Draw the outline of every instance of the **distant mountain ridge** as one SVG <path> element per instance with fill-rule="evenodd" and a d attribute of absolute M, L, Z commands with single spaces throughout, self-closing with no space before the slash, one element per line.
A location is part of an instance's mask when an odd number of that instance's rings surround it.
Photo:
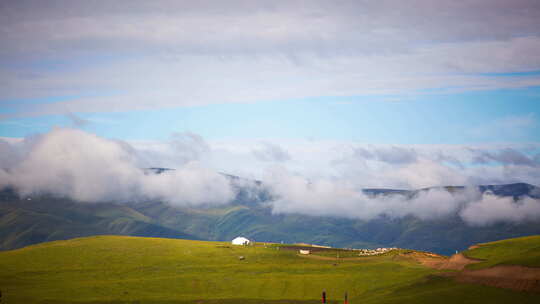
<path fill-rule="evenodd" d="M 534 198 L 540 198 L 540 188 L 527 183 L 513 183 L 509 184 L 489 185 L 479 185 L 475 187 L 482 193 L 489 191 L 498 196 L 511 196 L 515 198 L 526 196 Z M 448 191 L 465 190 L 466 186 L 444 186 L 442 187 L 431 187 L 414 190 L 386 189 L 388 188 L 366 188 L 361 190 L 366 194 L 371 195 L 386 194 L 384 195 L 392 194 L 411 195 L 423 191 L 438 189 L 443 189 Z"/>
<path fill-rule="evenodd" d="M 489 191 L 498 196 L 512 196 L 515 198 L 522 196 L 529 196 L 535 198 L 540 198 L 540 188 L 536 186 L 526 183 L 521 182 L 517 183 L 484 185 L 477 185 L 478 190 L 482 193 Z M 459 190 L 465 190 L 466 186 L 439 186 L 437 187 L 430 187 L 413 190 L 396 189 L 386 188 L 366 188 L 362 189 L 362 192 L 369 195 L 387 194 L 394 194 L 409 195 L 423 191 L 435 189 L 444 189 L 448 191 Z M 148 173 L 160 174 L 176 170 L 172 168 L 158 167 L 143 168 L 143 170 Z M 262 182 L 257 180 L 248 180 L 241 177 L 225 173 L 219 173 L 232 180 L 237 180 L 241 179 L 255 183 L 257 185 L 262 185 Z"/>
<path fill-rule="evenodd" d="M 29 199 L 18 197 L 14 191 L 7 189 L 0 191 L 0 249 L 5 250 L 42 242 L 84 236 L 110 234 L 208 240 L 229 240 L 240 235 L 260 241 L 293 243 L 300 242 L 351 248 L 403 247 L 446 254 L 465 249 L 471 244 L 527 235 L 540 234 L 540 222 L 512 223 L 499 223 L 483 227 L 469 227 L 458 215 L 434 220 L 422 220 L 413 216 L 398 218 L 381 217 L 370 220 L 364 220 L 294 214 L 274 214 L 267 201 L 271 198 L 260 181 L 252 181 L 254 188 L 259 190 L 255 194 L 240 187 L 236 199 L 229 204 L 216 207 L 173 207 L 163 202 L 153 201 L 94 203 L 79 203 L 72 200 L 43 195 Z M 528 196 L 538 199 L 540 192 L 538 187 L 524 183 L 478 186 L 481 192 L 490 191 L 495 195 L 518 198 Z M 367 195 L 404 195 L 410 197 L 421 191 L 437 188 L 443 188 L 449 191 L 458 191 L 465 188 L 460 186 L 428 188 L 415 190 L 377 189 L 363 189 Z M 148 173 L 161 174 L 171 169 L 163 168 L 147 168 Z M 241 178 L 231 175 L 224 175 L 233 180 Z"/>

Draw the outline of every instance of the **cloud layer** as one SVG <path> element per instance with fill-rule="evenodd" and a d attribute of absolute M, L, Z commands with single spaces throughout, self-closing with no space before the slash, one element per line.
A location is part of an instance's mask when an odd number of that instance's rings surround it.
<path fill-rule="evenodd" d="M 227 203 L 234 198 L 234 193 L 227 179 L 214 171 L 201 166 L 196 162 L 190 161 L 176 170 L 160 174 L 146 174 L 139 165 L 136 152 L 128 143 L 105 139 L 79 130 L 58 128 L 39 136 L 27 138 L 15 148 L 4 142 L 2 146 L 2 153 L 6 150 L 14 156 L 3 160 L 0 176 L 0 186 L 11 186 L 24 196 L 45 193 L 85 202 L 122 201 L 145 199 L 159 199 L 175 205 L 206 205 Z"/>
<path fill-rule="evenodd" d="M 510 197 L 498 197 L 490 193 L 483 195 L 482 200 L 474 201 L 467 205 L 465 209 L 461 210 L 460 215 L 467 223 L 480 226 L 487 225 L 499 222 L 512 222 L 516 223 L 528 220 L 536 220 L 540 219 L 540 201 L 529 197 L 522 198 L 516 202 Z"/>
<path fill-rule="evenodd" d="M 2 117 L 54 114 L 72 112 L 118 111 L 231 102 L 249 102 L 317 96 L 351 96 L 394 93 L 417 94 L 431 90 L 469 90 L 530 87 L 540 85 L 540 78 L 534 74 L 524 74 L 519 77 L 498 77 L 489 73 L 517 73 L 540 70 L 540 7 L 535 0 L 473 0 L 451 3 L 420 0 L 405 3 L 401 1 L 277 1 L 229 1 L 225 3 L 212 1 L 165 1 L 93 1 L 89 3 L 75 1 L 6 1 L 0 4 L 0 34 L 3 44 L 0 54 L 0 82 L 3 88 L 0 100 L 57 96 L 74 96 L 69 100 L 37 104 L 17 103 L 7 105 L 13 110 Z"/>
<path fill-rule="evenodd" d="M 403 195 L 385 195 L 369 196 L 350 184 L 328 180 L 319 180 L 311 181 L 282 170 L 273 172 L 266 181 L 270 185 L 273 194 L 277 199 L 272 202 L 274 213 L 289 213 L 306 214 L 314 216 L 332 216 L 366 220 L 371 220 L 383 216 L 393 218 L 401 218 L 407 216 L 414 216 L 423 220 L 435 220 L 451 216 L 458 215 L 467 224 L 477 226 L 483 226 L 501 222 L 518 222 L 540 220 L 540 200 L 527 197 L 520 198 L 516 201 L 511 197 L 498 197 L 489 192 L 482 193 L 475 187 L 468 187 L 463 190 L 452 193 L 442 188 L 434 188 L 417 192 L 414 196 L 410 197 Z"/>
<path fill-rule="evenodd" d="M 126 142 L 104 138 L 76 129 L 56 128 L 47 133 L 33 136 L 17 141 L 0 141 L 0 187 L 11 186 L 23 196 L 50 194 L 83 202 L 124 202 L 144 199 L 164 201 L 176 206 L 207 206 L 225 204 L 235 199 L 239 187 L 246 187 L 246 191 L 257 191 L 245 179 L 235 182 L 218 172 L 235 174 L 242 177 L 261 180 L 273 199 L 267 202 L 275 213 L 295 213 L 319 216 L 332 216 L 368 220 L 384 216 L 394 218 L 416 216 L 424 221 L 458 215 L 469 225 L 489 225 L 499 222 L 520 222 L 540 219 L 540 201 L 529 197 L 517 199 L 497 197 L 487 192 L 482 194 L 472 185 L 517 182 L 537 183 L 540 179 L 536 154 L 540 147 L 534 146 L 513 147 L 501 146 L 480 147 L 367 145 L 348 143 L 289 142 L 273 143 L 269 141 L 249 143 L 206 142 L 201 136 L 191 133 L 176 133 L 167 142 Z M 441 188 L 420 191 L 411 197 L 401 195 L 375 196 L 364 194 L 363 188 L 391 188 L 418 189 L 428 186 L 469 185 L 465 190 L 451 193 Z M 159 166 L 177 168 L 158 175 L 141 169 Z"/>

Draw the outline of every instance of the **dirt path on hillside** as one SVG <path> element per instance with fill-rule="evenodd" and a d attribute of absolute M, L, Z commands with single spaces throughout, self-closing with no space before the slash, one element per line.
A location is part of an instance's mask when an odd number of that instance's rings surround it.
<path fill-rule="evenodd" d="M 464 255 L 460 253 L 454 255 L 449 258 L 439 255 L 431 253 L 423 252 L 413 252 L 401 254 L 406 257 L 411 258 L 419 262 L 425 266 L 432 268 L 444 270 L 463 270 L 465 267 L 467 265 L 480 262 L 481 261 L 465 257 Z"/>
<path fill-rule="evenodd" d="M 519 291 L 527 291 L 540 292 L 540 268 L 536 268 L 513 265 L 500 265 L 489 268 L 477 270 L 464 270 L 453 275 L 453 276 L 457 282 L 472 283 L 497 287 L 511 289 Z"/>
<path fill-rule="evenodd" d="M 445 263 L 440 264 L 438 268 L 436 269 L 458 270 L 463 270 L 467 265 L 481 262 L 481 260 L 480 260 L 469 258 L 460 253 L 452 255 Z"/>
<path fill-rule="evenodd" d="M 529 267 L 514 265 L 501 265 L 479 270 L 471 270 L 465 269 L 466 265 L 481 262 L 480 260 L 469 258 L 460 253 L 454 255 L 449 258 L 433 254 L 416 252 L 409 256 L 426 266 L 431 268 L 443 270 L 458 270 L 455 272 L 445 272 L 440 275 L 454 278 L 457 282 L 478 284 L 521 291 L 525 291 L 540 292 L 540 268 Z"/>

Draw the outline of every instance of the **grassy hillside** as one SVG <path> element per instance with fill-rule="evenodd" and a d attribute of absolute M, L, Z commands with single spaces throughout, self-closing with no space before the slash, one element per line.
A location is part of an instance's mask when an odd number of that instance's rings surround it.
<path fill-rule="evenodd" d="M 260 245 L 251 247 L 233 246 L 228 243 L 114 236 L 101 236 L 45 243 L 11 251 L 0 252 L 0 288 L 3 302 L 10 303 L 210 303 L 318 303 L 321 291 L 326 290 L 330 300 L 341 300 L 346 290 L 352 303 L 395 303 L 404 301 L 418 303 L 444 303 L 489 301 L 493 303 L 503 303 L 517 301 L 534 303 L 540 300 L 540 295 L 516 292 L 488 287 L 455 283 L 451 279 L 434 276 L 436 272 L 402 256 L 399 251 L 373 257 L 344 258 L 338 260 L 328 257 L 334 255 L 301 257 L 295 250 L 287 250 L 277 245 Z"/>
<path fill-rule="evenodd" d="M 484 260 L 486 260 L 477 264 L 468 265 L 470 269 L 478 269 L 485 268 L 497 265 L 519 265 L 533 267 L 540 267 L 540 236 L 530 236 L 481 244 L 476 248 L 465 251 L 464 254 L 468 257 Z"/>
<path fill-rule="evenodd" d="M 78 203 L 70 200 L 45 196 L 37 197 L 30 199 L 21 198 L 8 191 L 0 191 L 0 250 L 19 248 L 31 244 L 49 241 L 67 239 L 84 236 L 111 234 L 176 238 L 193 239 L 199 238 L 183 232 L 160 225 L 150 218 L 127 206 L 109 203 L 93 204 Z"/>

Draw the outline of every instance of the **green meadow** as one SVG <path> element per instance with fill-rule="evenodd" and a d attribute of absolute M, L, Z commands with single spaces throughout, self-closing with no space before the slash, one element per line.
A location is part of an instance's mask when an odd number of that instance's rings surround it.
<path fill-rule="evenodd" d="M 234 246 L 229 243 L 117 236 L 98 236 L 45 243 L 11 251 L 0 252 L 0 289 L 2 293 L 1 303 L 226 303 L 320 303 L 321 291 L 326 290 L 330 303 L 342 303 L 344 293 L 348 292 L 350 303 L 475 303 L 482 301 L 493 303 L 505 303 L 509 302 L 536 303 L 540 300 L 540 295 L 454 282 L 450 279 L 436 275 L 438 271 L 425 267 L 395 251 L 379 256 L 354 258 L 352 253 L 339 252 L 343 258 L 336 259 L 331 251 L 321 255 L 299 256 L 296 250 L 286 250 L 279 245 L 258 243 L 254 246 Z"/>

